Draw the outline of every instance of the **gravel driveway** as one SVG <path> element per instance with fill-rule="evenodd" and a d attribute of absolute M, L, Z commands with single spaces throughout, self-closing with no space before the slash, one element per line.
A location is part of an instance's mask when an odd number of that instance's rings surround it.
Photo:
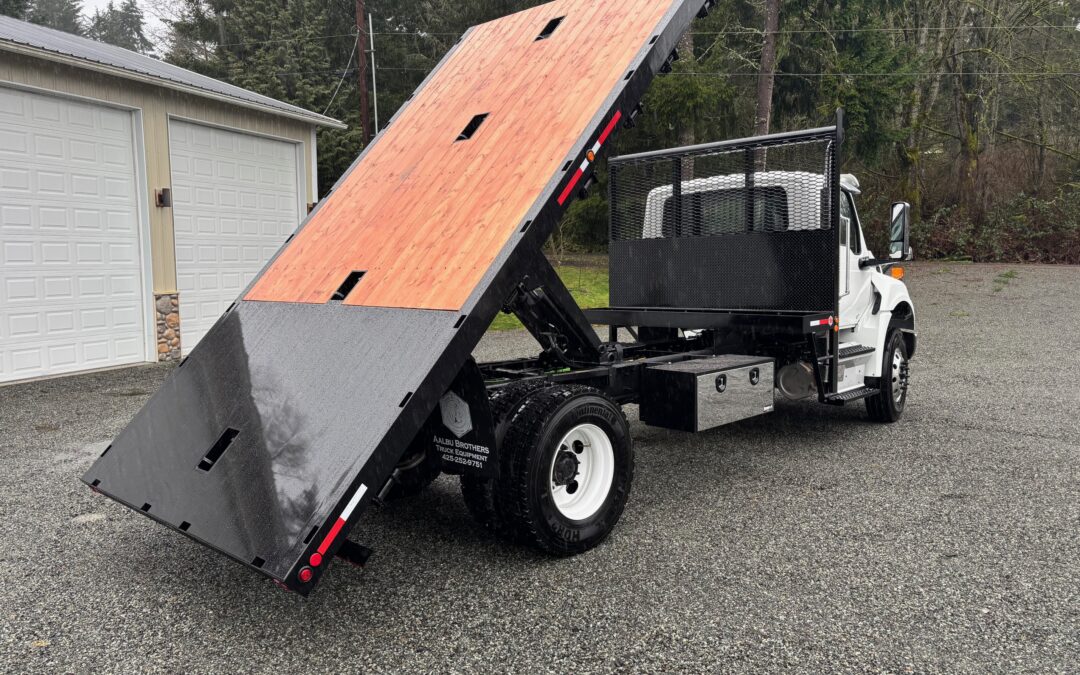
<path fill-rule="evenodd" d="M 454 479 L 442 477 L 424 497 L 367 512 L 353 535 L 377 551 L 364 571 L 338 564 L 306 602 L 226 559 L 87 490 L 77 479 L 168 374 L 168 367 L 145 366 L 0 388 L 0 670 L 12 672 L 668 671 L 694 671 L 1077 672 L 1080 654 L 1080 268 L 919 264 L 908 270 L 918 314 L 920 341 L 906 417 L 899 425 L 881 426 L 867 422 L 862 406 L 779 405 L 777 413 L 695 436 L 643 427 L 630 407 L 637 454 L 636 480 L 628 508 L 613 537 L 596 550 L 574 559 L 552 560 L 493 541 L 468 518 Z M 520 332 L 487 337 L 477 356 L 497 358 L 528 353 L 532 341 Z"/>

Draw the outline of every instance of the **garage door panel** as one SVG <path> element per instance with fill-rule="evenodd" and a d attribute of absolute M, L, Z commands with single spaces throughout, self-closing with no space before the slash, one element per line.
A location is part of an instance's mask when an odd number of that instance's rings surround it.
<path fill-rule="evenodd" d="M 0 337 L 0 382 L 143 361 L 146 356 L 146 318 L 131 113 L 97 105 L 0 87 L 0 140 L 6 140 L 0 153 Z"/>
<path fill-rule="evenodd" d="M 123 236 L 123 240 L 136 240 L 139 232 L 136 206 L 133 202 L 124 210 L 115 210 L 107 207 L 124 206 L 124 200 L 112 199 L 106 208 L 88 208 L 85 200 L 58 198 L 49 199 L 47 203 L 42 203 L 40 196 L 36 200 L 32 197 L 22 198 L 13 195 L 7 197 L 7 203 L 0 205 L 0 236 L 7 235 L 33 234 L 37 237 L 45 238 L 52 237 L 63 240 L 69 237 L 85 235 L 95 237 L 109 232 Z"/>
<path fill-rule="evenodd" d="M 126 181 L 134 168 L 134 157 L 130 153 L 130 148 L 122 145 L 104 145 L 98 141 L 87 143 L 71 143 L 68 147 L 47 152 L 43 151 L 40 137 L 35 139 L 32 134 L 14 133 L 6 129 L 0 136 L 0 161 L 7 160 L 22 163 L 33 160 L 34 166 L 62 174 L 71 169 L 94 174 L 107 174 Z M 53 150 L 46 145 L 46 150 Z"/>
<path fill-rule="evenodd" d="M 17 196 L 29 196 L 31 188 L 31 172 L 27 169 L 23 169 L 11 167 L 0 168 L 0 189 L 4 190 L 8 195 L 8 199 Z"/>
<path fill-rule="evenodd" d="M 187 353 L 257 274 L 299 224 L 299 201 L 297 189 L 299 169 L 295 144 L 173 119 L 170 125 L 174 225 L 183 350 Z"/>
<path fill-rule="evenodd" d="M 36 299 L 39 293 L 38 286 L 38 279 L 24 277 L 22 278 L 14 278 L 5 280 L 2 286 L 3 290 L 3 299 L 5 307 L 12 307 L 14 303 Z"/>
<path fill-rule="evenodd" d="M 19 344 L 26 346 L 51 342 L 65 342 L 73 338 L 108 338 L 112 331 L 117 330 L 141 328 L 143 316 L 139 308 L 123 303 L 116 303 L 112 305 L 85 309 L 72 305 L 47 309 L 43 309 L 30 305 L 10 308 L 0 325 L 0 334 L 10 340 L 10 344 Z"/>
<path fill-rule="evenodd" d="M 66 138 L 81 138 L 85 132 L 89 132 L 100 138 L 117 138 L 123 146 L 129 141 L 131 130 L 131 114 L 124 111 L 74 100 L 6 88 L 0 92 L 0 119 L 5 127 L 17 126 L 31 129 L 43 134 L 49 134 L 58 129 L 69 130 L 76 133 L 63 132 L 55 135 Z"/>
<path fill-rule="evenodd" d="M 4 157 L 13 156 L 22 157 L 26 155 L 28 151 L 30 142 L 30 134 L 28 131 L 19 129 L 4 129 L 0 131 L 0 157 Z"/>
<path fill-rule="evenodd" d="M 76 372 L 82 370 L 113 366 L 119 362 L 136 362 L 142 359 L 144 348 L 142 340 L 137 337 L 125 337 L 117 339 L 107 335 L 95 337 L 85 337 L 76 342 L 62 338 L 28 343 L 16 342 L 4 351 L 0 363 L 9 380 L 17 380 L 40 376 L 44 374 L 52 375 Z"/>

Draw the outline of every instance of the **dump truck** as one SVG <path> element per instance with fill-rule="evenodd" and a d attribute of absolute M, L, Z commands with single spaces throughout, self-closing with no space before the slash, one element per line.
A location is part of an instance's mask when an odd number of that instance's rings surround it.
<path fill-rule="evenodd" d="M 871 419 L 893 423 L 903 414 L 916 342 L 914 310 L 897 264 L 910 257 L 908 205 L 894 205 L 887 256 L 877 259 L 868 249 L 856 210 L 857 180 L 840 172 L 843 122 L 816 129 L 610 158 L 610 307 L 582 311 L 541 250 L 568 205 L 590 189 L 599 157 L 639 118 L 641 99 L 653 77 L 671 70 L 680 36 L 714 4 L 706 0 L 558 0 L 470 29 L 252 282 L 82 477 L 92 489 L 307 596 L 337 558 L 363 566 L 371 553 L 353 527 L 371 504 L 419 492 L 441 474 L 457 474 L 468 511 L 496 536 L 558 556 L 587 552 L 613 532 L 627 502 L 633 477 L 632 437 L 623 407 L 636 403 L 644 424 L 695 433 L 771 412 L 778 398 L 842 405 L 864 400 Z M 478 364 L 472 353 L 498 312 L 515 314 L 540 346 L 533 357 Z"/>

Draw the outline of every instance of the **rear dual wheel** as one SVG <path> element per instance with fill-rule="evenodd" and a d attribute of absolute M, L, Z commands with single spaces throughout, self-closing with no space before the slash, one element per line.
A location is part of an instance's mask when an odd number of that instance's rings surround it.
<path fill-rule="evenodd" d="M 494 480 L 476 475 L 466 474 L 460 478 L 462 494 L 467 508 L 475 520 L 501 538 L 513 540 L 513 532 L 508 530 L 502 519 L 498 515 L 495 499 Z M 495 429 L 496 448 L 502 448 L 510 420 L 517 409 L 528 396 L 534 392 L 549 387 L 550 383 L 543 380 L 529 380 L 509 384 L 489 392 L 489 407 Z M 498 453 L 493 459 L 498 470 Z"/>
<path fill-rule="evenodd" d="M 523 543 L 553 555 L 570 555 L 587 551 L 602 542 L 616 525 L 626 504 L 633 476 L 633 456 L 628 424 L 618 404 L 599 391 L 588 387 L 560 385 L 536 386 L 505 393 L 513 402 L 493 402 L 493 412 L 502 413 L 496 417 L 498 448 L 496 477 L 487 481 L 466 476 L 461 481 L 467 505 L 478 519 L 503 538 Z"/>

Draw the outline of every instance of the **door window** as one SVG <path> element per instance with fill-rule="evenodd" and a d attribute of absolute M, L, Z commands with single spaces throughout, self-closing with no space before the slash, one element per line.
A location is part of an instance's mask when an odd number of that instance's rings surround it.
<path fill-rule="evenodd" d="M 842 194 L 840 207 L 841 225 L 842 230 L 841 235 L 842 243 L 846 244 L 852 252 L 857 255 L 862 252 L 859 222 L 857 214 L 850 194 L 846 191 Z"/>

